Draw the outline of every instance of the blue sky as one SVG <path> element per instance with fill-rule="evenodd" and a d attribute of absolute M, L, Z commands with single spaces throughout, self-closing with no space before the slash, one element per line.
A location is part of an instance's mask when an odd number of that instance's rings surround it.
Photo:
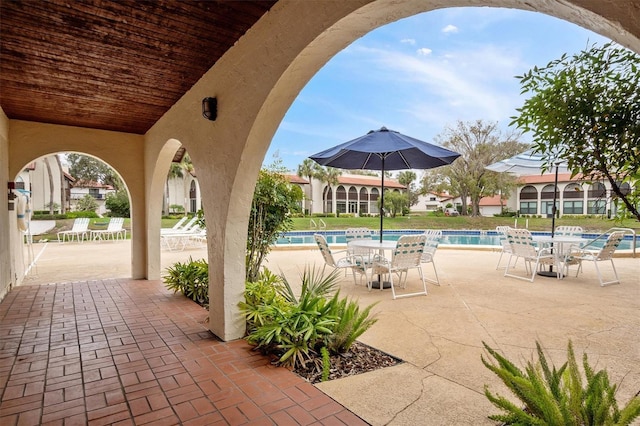
<path fill-rule="evenodd" d="M 308 156 L 383 126 L 429 142 L 458 120 L 471 121 L 478 119 L 499 123 L 506 130 L 511 118 L 524 101 L 516 75 L 521 75 L 535 66 L 542 66 L 566 53 L 574 54 L 594 43 L 604 44 L 608 39 L 576 25 L 546 15 L 512 9 L 486 8 L 448 8 L 413 16 L 374 30 L 356 41 L 332 58 L 309 82 L 299 94 L 287 113 L 274 136 L 264 161 L 265 165 L 272 163 L 276 154 L 290 170 L 294 170 Z"/>

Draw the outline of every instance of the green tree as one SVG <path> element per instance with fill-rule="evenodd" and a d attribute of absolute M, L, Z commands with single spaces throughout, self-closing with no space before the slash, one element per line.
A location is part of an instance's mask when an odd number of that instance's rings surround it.
<path fill-rule="evenodd" d="M 339 181 L 338 179 L 342 172 L 340 169 L 329 167 L 323 167 L 318 167 L 316 176 L 322 183 L 326 185 L 323 191 L 323 213 L 327 213 L 326 205 L 327 195 L 329 190 L 334 186 L 338 185 Z"/>
<path fill-rule="evenodd" d="M 610 183 L 614 197 L 621 201 L 629 212 L 640 220 L 638 208 L 640 200 L 640 55 L 610 42 L 601 47 L 595 45 L 571 57 L 565 55 L 541 68 L 536 67 L 519 77 L 523 93 L 530 93 L 531 97 L 517 110 L 520 114 L 512 122 L 525 132 L 532 132 L 535 151 L 545 155 L 545 170 L 550 170 L 558 159 L 566 160 L 573 175 L 580 174 L 594 181 L 605 179 Z M 628 183 L 633 189 L 628 193 L 620 188 L 623 183 Z"/>
<path fill-rule="evenodd" d="M 409 205 L 409 198 L 407 194 L 402 193 L 398 191 L 393 191 L 387 190 L 384 197 L 385 205 L 385 212 L 389 212 L 394 219 L 398 214 L 402 214 L 405 208 L 408 209 Z M 381 199 L 378 199 L 378 206 L 380 206 Z"/>
<path fill-rule="evenodd" d="M 462 214 L 466 216 L 468 209 L 466 198 L 470 198 L 472 206 L 471 216 L 479 216 L 479 201 L 484 196 L 490 195 L 496 186 L 497 173 L 486 170 L 486 166 L 524 151 L 529 146 L 518 140 L 520 135 L 513 132 L 503 134 L 498 128 L 498 123 L 486 123 L 480 120 L 473 122 L 464 122 L 458 121 L 456 127 L 447 127 L 443 134 L 437 136 L 436 140 L 444 146 L 460 153 L 461 157 L 450 165 L 440 168 L 442 180 L 445 183 L 441 189 L 446 189 L 451 195 L 460 195 L 462 204 Z"/>
<path fill-rule="evenodd" d="M 94 212 L 99 208 L 97 201 L 90 194 L 86 194 L 84 197 L 77 201 L 76 206 L 77 211 L 89 211 Z"/>
<path fill-rule="evenodd" d="M 306 177 L 309 181 L 310 200 L 309 207 L 309 215 L 313 214 L 313 180 L 316 176 L 319 165 L 308 157 L 298 167 L 297 171 L 297 175 L 301 177 Z"/>
<path fill-rule="evenodd" d="M 246 276 L 248 281 L 254 281 L 258 278 L 263 260 L 269 252 L 271 245 L 275 243 L 280 233 L 289 230 L 292 224 L 290 213 L 297 208 L 303 197 L 301 188 L 297 185 L 290 184 L 284 176 L 281 165 L 277 163 L 260 171 L 253 198 L 249 220 L 246 260 Z"/>
<path fill-rule="evenodd" d="M 130 217 L 130 205 L 129 200 L 128 193 L 124 188 L 113 193 L 108 194 L 106 198 L 105 203 L 106 208 L 110 210 L 111 216 L 124 217 Z"/>
<path fill-rule="evenodd" d="M 69 164 L 69 173 L 78 180 L 85 181 L 93 181 L 112 186 L 116 190 L 123 188 L 123 184 L 116 171 L 102 161 L 92 157 L 80 154 L 71 153 L 66 155 L 67 160 Z"/>
<path fill-rule="evenodd" d="M 398 177 L 398 182 L 403 185 L 407 187 L 407 194 L 409 206 L 408 207 L 415 205 L 418 201 L 418 192 L 415 187 L 414 182 L 417 178 L 416 172 L 409 170 L 399 172 Z"/>

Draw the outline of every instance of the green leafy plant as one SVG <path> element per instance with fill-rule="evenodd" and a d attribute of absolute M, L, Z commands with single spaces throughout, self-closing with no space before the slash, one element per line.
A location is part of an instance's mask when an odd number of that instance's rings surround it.
<path fill-rule="evenodd" d="M 326 346 L 321 348 L 322 364 L 322 374 L 321 381 L 327 381 L 329 377 L 331 364 L 329 351 Z"/>
<path fill-rule="evenodd" d="M 287 170 L 277 163 L 268 168 L 261 170 L 255 187 L 249 220 L 246 255 L 246 276 L 249 281 L 256 281 L 260 272 L 261 264 L 280 234 L 291 228 L 291 213 L 299 209 L 299 204 L 303 197 L 302 191 L 299 186 L 290 184 L 284 175 Z"/>
<path fill-rule="evenodd" d="M 367 306 L 364 310 L 360 311 L 360 307 L 357 302 L 345 298 L 338 301 L 334 306 L 334 311 L 331 313 L 339 319 L 333 329 L 333 333 L 329 336 L 327 344 L 332 353 L 343 353 L 347 352 L 354 342 L 378 320 L 371 316 L 371 310 L 377 303 Z"/>
<path fill-rule="evenodd" d="M 122 217 L 130 217 L 130 206 L 128 193 L 126 189 L 121 189 L 113 193 L 108 194 L 106 198 L 105 203 L 106 208 L 110 210 L 111 216 Z"/>
<path fill-rule="evenodd" d="M 83 198 L 79 199 L 76 203 L 76 209 L 79 211 L 95 212 L 99 206 L 97 202 L 94 197 L 89 194 L 85 194 Z"/>
<path fill-rule="evenodd" d="M 277 277 L 266 269 L 261 273 L 257 282 L 247 282 L 244 301 L 238 305 L 247 319 L 248 341 L 264 352 L 276 355 L 280 364 L 294 368 L 299 365 L 303 365 L 320 353 L 321 348 L 326 347 L 332 353 L 345 352 L 361 334 L 374 324 L 375 320 L 370 318 L 370 311 L 373 305 L 361 311 L 356 303 L 341 298 L 336 290 L 340 272 L 335 270 L 325 276 L 320 269 L 306 267 L 301 275 L 301 290 L 298 296 L 284 275 Z"/>
<path fill-rule="evenodd" d="M 180 291 L 184 295 L 190 298 L 203 306 L 207 306 L 209 302 L 209 283 L 208 264 L 204 259 L 194 260 L 190 257 L 188 262 L 183 263 L 177 262 L 171 267 L 166 269 L 167 275 L 162 278 L 167 288 L 176 292 Z"/>
<path fill-rule="evenodd" d="M 522 403 L 524 407 L 519 406 L 502 396 L 494 395 L 485 385 L 485 394 L 492 403 L 507 414 L 490 415 L 489 418 L 510 425 L 627 425 L 640 415 L 640 396 L 635 395 L 623 409 L 619 410 L 615 397 L 617 386 L 610 384 L 606 370 L 595 372 L 589 364 L 586 353 L 583 357 L 583 367 L 586 380 L 585 386 L 576 361 L 571 341 L 568 342 L 568 361 L 557 369 L 554 365 L 549 366 L 540 344 L 536 342 L 538 360 L 535 364 L 529 361 L 524 372 L 483 342 L 484 347 L 497 363 L 490 362 L 481 356 L 483 364 L 498 376 Z"/>

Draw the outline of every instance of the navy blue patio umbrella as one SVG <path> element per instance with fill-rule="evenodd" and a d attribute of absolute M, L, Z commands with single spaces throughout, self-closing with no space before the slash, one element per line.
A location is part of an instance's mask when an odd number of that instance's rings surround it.
<path fill-rule="evenodd" d="M 381 193 L 381 206 L 384 206 L 384 172 L 392 170 L 421 169 L 430 169 L 450 164 L 461 155 L 460 154 L 437 145 L 425 142 L 382 127 L 381 129 L 370 131 L 365 135 L 323 151 L 309 157 L 320 165 L 351 170 L 378 170 L 382 172 Z M 383 238 L 383 210 L 381 207 L 380 222 L 380 242 Z"/>

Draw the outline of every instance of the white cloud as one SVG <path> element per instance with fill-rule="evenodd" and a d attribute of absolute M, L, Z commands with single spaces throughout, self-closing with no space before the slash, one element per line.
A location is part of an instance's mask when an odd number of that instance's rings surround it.
<path fill-rule="evenodd" d="M 396 93 L 405 93 L 394 109 L 405 113 L 424 123 L 430 123 L 439 127 L 446 122 L 452 123 L 456 120 L 467 120 L 484 119 L 506 122 L 520 102 L 519 95 L 519 87 L 513 76 L 522 71 L 521 53 L 489 45 L 487 46 L 473 46 L 468 50 L 456 50 L 441 56 L 427 55 L 415 56 L 391 50 L 359 47 L 357 55 L 364 60 L 356 62 L 367 69 L 361 71 L 360 78 L 365 75 L 376 81 L 386 81 L 388 86 L 393 86 Z"/>
<path fill-rule="evenodd" d="M 443 33 L 456 33 L 460 30 L 457 27 L 451 24 L 445 26 L 442 30 Z"/>
<path fill-rule="evenodd" d="M 409 44 L 410 45 L 414 45 L 416 44 L 416 40 L 412 38 L 401 39 L 401 43 Z"/>
<path fill-rule="evenodd" d="M 432 52 L 432 50 L 428 48 L 421 48 L 417 50 L 418 55 L 425 56 L 427 56 L 431 54 Z"/>

